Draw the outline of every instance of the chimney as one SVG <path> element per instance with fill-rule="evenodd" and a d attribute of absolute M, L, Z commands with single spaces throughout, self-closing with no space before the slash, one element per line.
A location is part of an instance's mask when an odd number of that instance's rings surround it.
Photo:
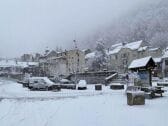
<path fill-rule="evenodd" d="M 124 46 L 128 43 L 125 42 L 123 42 L 122 45 Z"/>

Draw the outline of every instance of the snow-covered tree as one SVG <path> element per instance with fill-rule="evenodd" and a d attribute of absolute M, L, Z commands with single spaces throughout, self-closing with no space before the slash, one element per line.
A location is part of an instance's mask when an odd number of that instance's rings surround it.
<path fill-rule="evenodd" d="M 95 50 L 95 57 L 92 63 L 92 66 L 93 70 L 98 71 L 98 70 L 102 70 L 107 68 L 107 55 L 105 47 L 105 45 L 102 40 L 100 41 L 101 40 L 97 41 L 97 44 Z"/>

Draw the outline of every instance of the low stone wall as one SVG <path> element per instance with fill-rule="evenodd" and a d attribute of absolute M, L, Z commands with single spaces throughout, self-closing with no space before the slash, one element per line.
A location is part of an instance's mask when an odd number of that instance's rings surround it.
<path fill-rule="evenodd" d="M 11 79 L 18 80 L 16 81 L 21 80 L 22 80 L 24 76 L 23 74 L 5 74 L 0 77 Z"/>
<path fill-rule="evenodd" d="M 122 84 L 111 84 L 110 87 L 110 89 L 116 90 L 120 90 L 124 89 L 124 85 Z"/>
<path fill-rule="evenodd" d="M 111 71 L 113 72 L 109 71 L 103 71 L 101 72 L 94 72 L 80 73 L 70 75 L 67 79 L 71 80 L 72 81 L 81 80 L 85 80 L 88 82 L 86 83 L 93 84 L 101 84 L 99 83 L 103 84 L 107 83 L 106 82 L 105 78 L 117 72 Z"/>
<path fill-rule="evenodd" d="M 127 92 L 127 104 L 130 105 L 144 105 L 145 103 L 145 99 L 144 92 L 140 91 L 134 92 L 135 91 L 131 92 Z"/>
<path fill-rule="evenodd" d="M 95 86 L 95 90 L 102 90 L 102 85 L 100 84 L 96 84 Z"/>

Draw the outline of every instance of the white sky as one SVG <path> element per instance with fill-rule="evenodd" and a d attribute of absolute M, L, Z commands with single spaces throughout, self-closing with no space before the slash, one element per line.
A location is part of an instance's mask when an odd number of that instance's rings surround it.
<path fill-rule="evenodd" d="M 108 24 L 113 20 L 118 17 L 130 12 L 133 9 L 139 5 L 141 5 L 146 0 L 0 0 L 0 57 L 12 57 L 19 56 L 24 53 L 36 52 L 44 50 L 47 46 L 50 48 L 54 48 L 57 46 L 62 46 L 63 48 L 67 48 L 73 44 L 72 41 L 75 38 L 79 40 L 84 37 L 91 34 L 96 30 Z"/>

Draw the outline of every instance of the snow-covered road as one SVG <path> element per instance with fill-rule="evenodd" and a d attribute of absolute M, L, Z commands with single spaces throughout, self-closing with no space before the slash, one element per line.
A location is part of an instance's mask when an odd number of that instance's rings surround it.
<path fill-rule="evenodd" d="M 168 95 L 166 92 L 163 98 L 159 98 L 151 100 L 146 100 L 146 104 L 143 106 L 128 106 L 126 97 L 123 91 L 113 91 L 108 88 L 110 87 L 103 87 L 103 91 L 99 92 L 94 90 L 93 86 L 89 86 L 89 89 L 85 91 L 67 90 L 63 90 L 59 92 L 29 91 L 29 90 L 16 83 L 9 81 L 0 80 L 0 126 L 168 126 L 168 119 L 167 121 L 168 114 Z"/>

